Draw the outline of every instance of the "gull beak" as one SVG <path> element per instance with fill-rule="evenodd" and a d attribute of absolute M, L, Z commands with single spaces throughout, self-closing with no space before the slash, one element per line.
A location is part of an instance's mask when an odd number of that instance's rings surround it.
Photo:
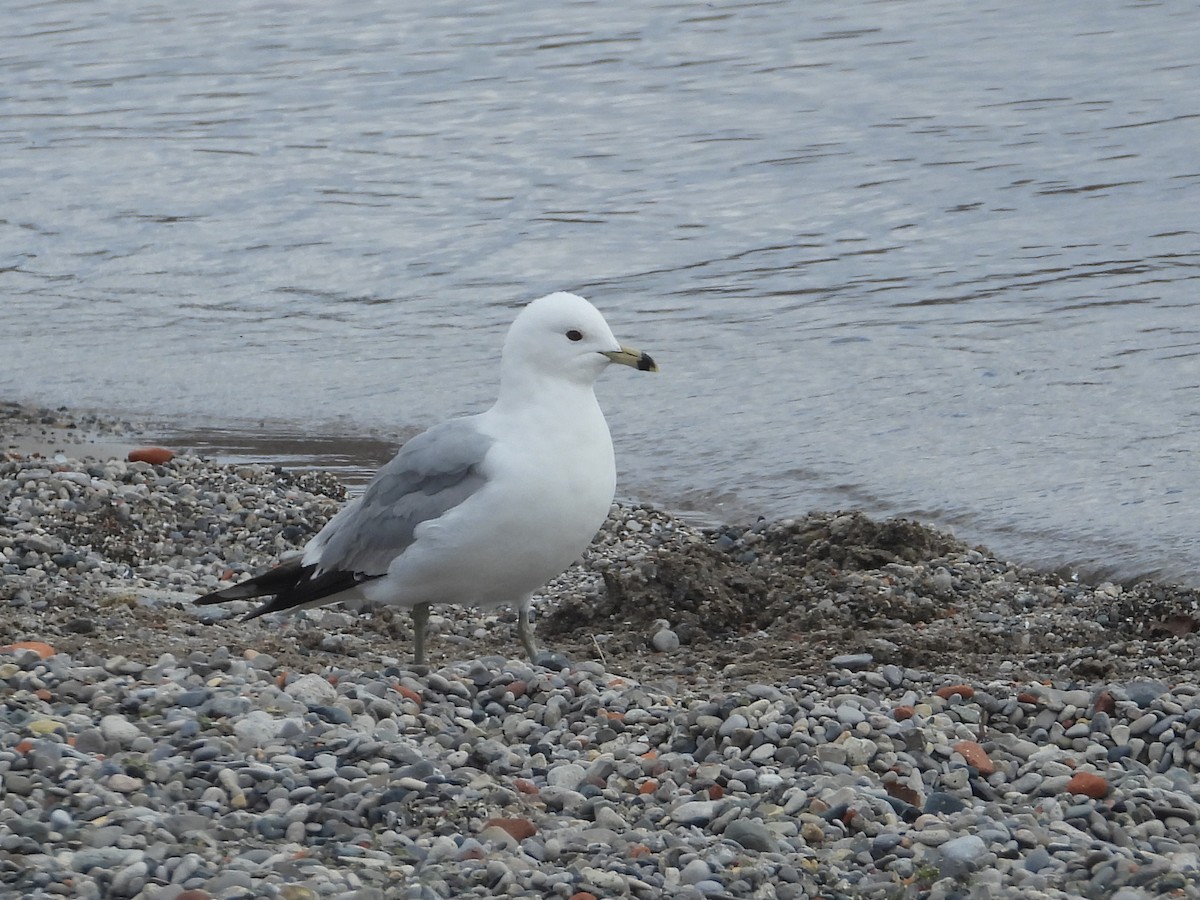
<path fill-rule="evenodd" d="M 646 353 L 622 345 L 619 350 L 602 352 L 610 361 L 635 368 L 641 371 L 657 372 L 658 368 L 653 359 Z"/>

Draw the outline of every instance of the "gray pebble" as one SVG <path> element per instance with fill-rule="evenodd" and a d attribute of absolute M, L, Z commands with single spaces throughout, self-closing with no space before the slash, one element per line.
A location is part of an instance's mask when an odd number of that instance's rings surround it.
<path fill-rule="evenodd" d="M 834 668 L 846 669 L 852 671 L 858 671 L 868 668 L 874 661 L 873 655 L 868 653 L 860 654 L 846 654 L 834 657 L 830 661 L 830 666 Z"/>
<path fill-rule="evenodd" d="M 725 828 L 723 836 L 738 843 L 746 849 L 764 852 L 772 851 L 776 848 L 776 843 L 767 827 L 762 823 L 747 819 L 736 819 Z"/>
<path fill-rule="evenodd" d="M 685 825 L 705 825 L 713 819 L 720 808 L 720 804 L 715 801 L 688 801 L 680 804 L 671 810 L 670 816 L 673 821 Z"/>
<path fill-rule="evenodd" d="M 939 845 L 938 850 L 944 873 L 957 877 L 961 877 L 981 867 L 986 863 L 988 856 L 987 846 L 978 835 L 968 834 L 947 841 Z"/>
<path fill-rule="evenodd" d="M 709 865 L 703 859 L 694 859 L 682 868 L 680 872 L 680 881 L 684 884 L 695 884 L 698 882 L 709 879 L 713 873 Z"/>
<path fill-rule="evenodd" d="M 651 638 L 651 646 L 656 652 L 665 653 L 670 653 L 679 649 L 680 645 L 680 640 L 678 634 L 674 631 L 668 628 L 664 628 L 655 632 Z"/>
<path fill-rule="evenodd" d="M 122 716 L 109 714 L 102 717 L 99 722 L 100 733 L 106 741 L 111 741 L 123 746 L 129 745 L 133 740 L 141 735 L 141 730 L 138 726 Z"/>

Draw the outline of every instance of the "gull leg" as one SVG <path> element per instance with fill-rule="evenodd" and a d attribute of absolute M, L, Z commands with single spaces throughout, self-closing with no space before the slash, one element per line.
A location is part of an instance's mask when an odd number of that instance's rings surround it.
<path fill-rule="evenodd" d="M 432 606 L 426 602 L 417 604 L 412 607 L 411 613 L 414 625 L 414 664 L 419 666 L 425 664 L 425 644 L 426 628 Z"/>
<path fill-rule="evenodd" d="M 518 631 L 521 642 L 530 661 L 534 661 L 537 656 L 538 652 L 534 636 L 534 629 L 530 618 L 531 604 L 531 597 L 526 597 L 520 602 L 518 610 Z"/>

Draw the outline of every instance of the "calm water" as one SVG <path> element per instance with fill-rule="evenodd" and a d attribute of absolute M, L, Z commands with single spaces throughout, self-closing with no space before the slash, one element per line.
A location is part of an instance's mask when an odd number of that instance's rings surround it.
<path fill-rule="evenodd" d="M 989 5 L 954 2 L 577 3 L 315 2 L 101 3 L 8 3 L 0 46 L 0 397 L 117 411 L 198 446 L 277 448 L 287 459 L 327 454 L 347 465 L 367 463 L 385 440 L 491 402 L 502 330 L 527 299 L 560 287 L 592 297 L 623 340 L 653 353 L 664 369 L 658 377 L 611 370 L 599 387 L 618 446 L 622 493 L 716 518 L 778 516 L 837 506 L 931 518 L 1015 558 L 1126 577 L 1155 572 L 1199 582 L 1200 246 L 1200 5 L 1139 3 Z"/>

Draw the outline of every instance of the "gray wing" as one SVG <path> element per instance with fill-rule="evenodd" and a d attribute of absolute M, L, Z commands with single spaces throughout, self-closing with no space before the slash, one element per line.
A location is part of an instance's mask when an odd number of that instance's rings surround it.
<path fill-rule="evenodd" d="M 369 576 L 384 575 L 393 559 L 412 543 L 414 529 L 422 522 L 441 516 L 480 489 L 486 480 L 479 468 L 493 440 L 476 429 L 473 416 L 446 421 L 409 440 L 370 482 L 363 495 L 336 515 L 317 536 L 304 555 L 304 563 L 316 563 L 318 572 L 343 571 Z"/>

